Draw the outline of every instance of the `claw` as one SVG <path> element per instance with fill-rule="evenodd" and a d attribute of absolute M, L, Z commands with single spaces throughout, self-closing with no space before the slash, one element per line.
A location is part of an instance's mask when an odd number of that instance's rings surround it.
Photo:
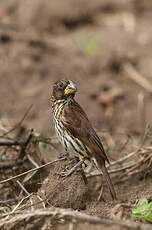
<path fill-rule="evenodd" d="M 83 161 L 79 161 L 76 165 L 69 170 L 61 172 L 62 173 L 59 173 L 57 174 L 63 177 L 66 177 L 71 175 L 74 171 L 79 170 L 81 169 L 79 168 L 83 163 Z"/>
<path fill-rule="evenodd" d="M 69 171 L 64 171 L 58 174 L 62 177 L 66 177 L 72 174 L 71 170 L 67 170 Z"/>

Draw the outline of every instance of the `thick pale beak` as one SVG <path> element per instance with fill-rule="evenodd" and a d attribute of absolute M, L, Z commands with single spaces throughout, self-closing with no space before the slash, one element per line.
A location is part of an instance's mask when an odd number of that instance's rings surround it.
<path fill-rule="evenodd" d="M 64 93 L 65 96 L 73 94 L 77 91 L 76 85 L 71 81 L 70 80 L 70 84 L 67 84 L 69 85 L 65 88 Z"/>

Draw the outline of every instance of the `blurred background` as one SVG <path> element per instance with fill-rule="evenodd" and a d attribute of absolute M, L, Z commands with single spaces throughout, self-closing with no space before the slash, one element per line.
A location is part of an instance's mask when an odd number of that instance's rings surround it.
<path fill-rule="evenodd" d="M 25 124 L 27 127 L 36 129 L 40 132 L 54 132 L 51 117 L 51 106 L 50 101 L 52 85 L 56 80 L 64 78 L 71 79 L 75 81 L 78 87 L 77 100 L 85 110 L 94 126 L 98 130 L 104 130 L 121 133 L 131 134 L 138 137 L 143 131 L 146 124 L 150 122 L 152 114 L 151 102 L 152 98 L 152 28 L 151 24 L 152 20 L 152 1 L 132 0 L 55 0 L 0 0 L 0 119 L 7 119 L 17 122 L 22 118 L 30 105 L 34 104 L 26 119 Z"/>

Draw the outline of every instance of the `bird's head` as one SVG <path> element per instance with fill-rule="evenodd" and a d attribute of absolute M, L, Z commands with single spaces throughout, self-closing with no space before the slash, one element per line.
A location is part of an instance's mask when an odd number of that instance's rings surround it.
<path fill-rule="evenodd" d="M 74 97 L 77 90 L 76 86 L 73 81 L 69 80 L 60 80 L 56 82 L 55 82 L 53 86 L 52 99 L 53 100 L 55 100 L 66 99 L 70 97 L 74 98 L 72 97 Z"/>

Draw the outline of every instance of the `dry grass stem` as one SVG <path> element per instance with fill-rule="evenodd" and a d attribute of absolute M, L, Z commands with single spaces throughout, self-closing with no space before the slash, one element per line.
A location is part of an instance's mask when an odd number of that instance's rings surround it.
<path fill-rule="evenodd" d="M 149 93 L 152 93 L 152 84 L 143 76 L 129 63 L 125 63 L 123 66 L 124 71 L 127 73 L 127 76 L 140 86 L 144 89 Z"/>
<path fill-rule="evenodd" d="M 40 209 L 36 209 L 31 212 L 31 210 L 25 210 L 21 212 L 15 212 L 9 213 L 9 218 L 8 220 L 6 213 L 5 216 L 7 217 L 2 218 L 0 222 L 0 226 L 1 228 L 10 224 L 23 221 L 28 218 L 39 218 L 48 217 L 57 222 L 62 219 L 66 221 L 71 222 L 74 220 L 77 222 L 82 223 L 101 224 L 111 226 L 116 225 L 127 228 L 127 229 L 142 230 L 151 230 L 151 225 L 149 224 L 143 224 L 130 221 L 131 222 L 126 221 L 122 221 L 109 219 L 102 218 L 95 216 L 88 215 L 84 213 L 67 209 L 64 209 L 51 207 L 51 208 Z M 18 206 L 20 205 L 19 203 Z"/>

